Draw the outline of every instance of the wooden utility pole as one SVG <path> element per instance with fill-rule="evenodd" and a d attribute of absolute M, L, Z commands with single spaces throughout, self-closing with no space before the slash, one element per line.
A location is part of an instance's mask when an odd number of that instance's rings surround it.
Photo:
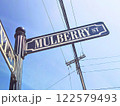
<path fill-rule="evenodd" d="M 22 64 L 23 66 L 22 62 L 24 58 L 26 46 L 26 37 L 24 28 L 20 27 L 19 26 L 16 30 L 16 32 L 14 36 L 15 38 L 15 45 L 14 50 L 15 54 L 16 64 L 15 69 L 13 73 L 11 73 L 11 77 L 9 90 L 21 90 L 22 76 Z"/>
<path fill-rule="evenodd" d="M 74 54 L 74 58 L 76 66 L 77 73 L 79 74 L 81 83 L 82 85 L 83 90 L 86 90 L 86 88 L 84 80 L 80 66 L 79 61 L 76 50 L 74 43 L 73 42 L 72 46 Z M 68 30 L 70 29 L 70 28 L 67 16 L 64 5 L 63 0 L 59 0 L 59 1 L 62 11 L 66 25 Z"/>

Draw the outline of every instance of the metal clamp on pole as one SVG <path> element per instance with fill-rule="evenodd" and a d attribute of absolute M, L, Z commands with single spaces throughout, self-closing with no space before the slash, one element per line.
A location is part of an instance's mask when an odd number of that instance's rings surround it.
<path fill-rule="evenodd" d="M 26 37 L 24 28 L 20 27 L 19 26 L 16 30 L 16 32 L 14 36 L 15 38 L 15 44 L 14 51 L 15 55 L 16 59 L 15 57 L 16 61 L 16 64 L 14 72 L 12 73 L 11 74 L 10 88 L 8 89 L 13 90 L 20 90 L 21 89 L 22 77 L 22 64 L 23 66 L 22 62 L 25 56 L 26 42 Z"/>

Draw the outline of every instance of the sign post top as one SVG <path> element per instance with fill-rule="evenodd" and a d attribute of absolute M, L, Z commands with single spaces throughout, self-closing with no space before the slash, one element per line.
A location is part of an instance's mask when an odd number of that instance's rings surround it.
<path fill-rule="evenodd" d="M 14 36 L 16 39 L 16 36 L 21 35 L 25 36 L 26 38 L 25 32 L 26 32 L 24 28 L 22 27 L 18 27 L 16 30 L 16 32 Z"/>

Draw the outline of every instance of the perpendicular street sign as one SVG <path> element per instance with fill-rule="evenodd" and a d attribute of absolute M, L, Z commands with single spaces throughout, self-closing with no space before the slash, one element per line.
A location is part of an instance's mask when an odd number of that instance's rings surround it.
<path fill-rule="evenodd" d="M 11 72 L 13 72 L 15 67 L 15 58 L 13 49 L 7 35 L 5 31 L 1 21 L 0 22 L 0 50 L 9 68 Z"/>
<path fill-rule="evenodd" d="M 95 38 L 104 36 L 109 34 L 109 32 L 104 23 L 102 22 L 98 22 L 96 23 L 95 23 L 79 27 L 68 30 L 66 30 L 54 33 L 41 36 L 33 38 L 27 39 L 26 44 L 26 54 L 30 54 L 31 53 L 40 51 L 61 46 L 73 43 L 82 41 Z"/>

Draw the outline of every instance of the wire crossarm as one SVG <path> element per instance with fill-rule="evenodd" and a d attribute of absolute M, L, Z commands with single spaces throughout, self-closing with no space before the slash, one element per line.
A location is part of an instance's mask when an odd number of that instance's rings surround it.
<path fill-rule="evenodd" d="M 70 64 L 77 62 L 75 61 L 80 60 L 86 57 L 84 53 L 83 55 L 70 61 L 68 62 L 66 62 L 66 64 L 67 66 L 72 65 Z"/>

